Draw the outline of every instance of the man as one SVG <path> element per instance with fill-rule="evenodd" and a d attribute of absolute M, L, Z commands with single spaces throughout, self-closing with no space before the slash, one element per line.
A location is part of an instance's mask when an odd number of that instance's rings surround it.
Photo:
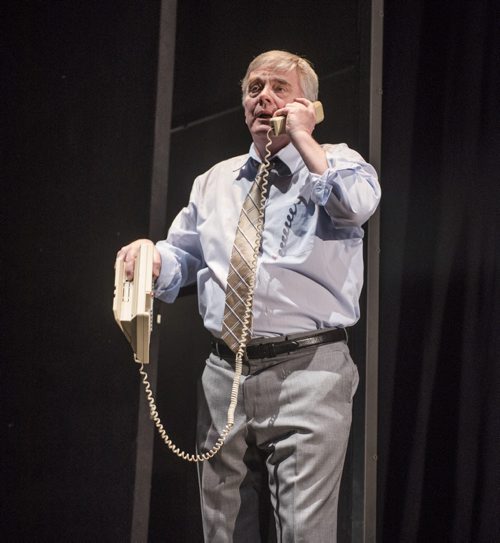
<path fill-rule="evenodd" d="M 221 339 L 226 322 L 224 314 L 232 312 L 225 297 L 231 288 L 228 278 L 240 212 L 265 154 L 271 116 L 286 115 L 286 133 L 272 138 L 269 150 L 273 158 L 265 204 L 264 223 L 257 262 L 250 327 L 251 340 L 245 354 L 234 424 L 220 453 L 200 466 L 200 483 L 205 540 L 212 542 L 259 542 L 259 494 L 263 483 L 269 486 L 279 541 L 329 542 L 335 540 L 338 494 L 351 420 L 352 399 L 359 377 L 349 354 L 345 329 L 359 320 L 359 296 L 363 281 L 362 225 L 376 209 L 381 194 L 375 170 L 346 145 L 319 145 L 312 136 L 316 120 L 312 102 L 317 99 L 318 79 L 308 61 L 284 51 L 269 51 L 253 59 L 242 82 L 244 117 L 253 141 L 248 154 L 221 162 L 195 180 L 189 203 L 174 220 L 166 240 L 156 244 L 154 270 L 156 279 L 155 296 L 171 303 L 184 285 L 197 281 L 200 312 L 215 341 L 202 378 L 202 396 L 199 403 L 198 450 L 209 451 L 224 426 L 235 365 L 234 349 Z M 126 273 L 131 277 L 138 246 L 146 240 L 138 240 L 119 250 L 118 257 L 126 260 Z"/>

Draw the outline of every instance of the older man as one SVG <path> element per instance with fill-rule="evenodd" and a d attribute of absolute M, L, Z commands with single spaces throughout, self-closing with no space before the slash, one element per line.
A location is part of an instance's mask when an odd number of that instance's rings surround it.
<path fill-rule="evenodd" d="M 202 396 L 199 402 L 198 451 L 208 451 L 224 427 L 238 348 L 243 352 L 243 365 L 234 424 L 221 451 L 199 468 L 205 541 L 213 542 L 259 542 L 259 501 L 262 485 L 269 486 L 279 541 L 327 542 L 335 541 L 338 493 L 351 422 L 352 400 L 358 381 L 357 370 L 349 355 L 346 330 L 359 319 L 359 297 L 363 282 L 362 225 L 376 209 L 381 195 L 375 170 L 345 144 L 318 144 L 312 135 L 316 121 L 314 104 L 318 93 L 318 78 L 307 60 L 284 51 L 268 51 L 251 61 L 241 85 L 245 120 L 253 141 L 248 154 L 221 161 L 195 180 L 189 202 L 172 223 L 166 240 L 156 243 L 155 256 L 156 298 L 172 303 L 182 286 L 197 281 L 200 312 L 214 339 L 202 378 Z M 247 197 L 263 177 L 257 173 L 266 156 L 270 157 L 269 176 L 252 204 L 264 203 L 264 211 L 254 211 L 264 225 L 254 227 Z M 118 257 L 124 259 L 130 277 L 139 245 L 147 240 L 138 240 L 119 250 Z M 256 232 L 254 258 L 244 258 L 245 249 L 238 248 L 237 238 L 251 238 L 241 221 Z M 286 116 L 285 134 L 270 137 L 270 117 Z M 235 257 L 249 269 L 246 281 Z M 242 332 L 240 311 L 247 310 L 245 325 Z M 235 275 L 241 280 L 239 286 L 234 284 Z"/>

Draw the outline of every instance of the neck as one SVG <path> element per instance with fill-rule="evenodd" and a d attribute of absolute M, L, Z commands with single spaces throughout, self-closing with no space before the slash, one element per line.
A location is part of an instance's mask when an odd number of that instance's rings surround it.
<path fill-rule="evenodd" d="M 271 156 L 276 154 L 290 142 L 288 136 L 282 135 L 283 136 L 272 137 L 272 142 L 270 148 Z M 263 160 L 266 154 L 267 137 L 264 141 L 258 140 L 259 141 L 254 140 L 255 147 L 260 158 Z"/>

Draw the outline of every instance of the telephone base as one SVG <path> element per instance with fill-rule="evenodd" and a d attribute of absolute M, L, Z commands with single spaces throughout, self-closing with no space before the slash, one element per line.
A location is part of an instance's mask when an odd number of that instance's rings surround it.
<path fill-rule="evenodd" d="M 124 263 L 121 259 L 116 261 L 115 270 L 115 285 L 113 305 L 114 318 L 130 344 L 134 352 L 134 358 L 137 363 L 149 364 L 150 339 L 152 327 L 153 293 L 152 275 L 154 250 L 152 244 L 142 244 L 135 263 L 134 280 L 127 280 L 124 271 Z"/>

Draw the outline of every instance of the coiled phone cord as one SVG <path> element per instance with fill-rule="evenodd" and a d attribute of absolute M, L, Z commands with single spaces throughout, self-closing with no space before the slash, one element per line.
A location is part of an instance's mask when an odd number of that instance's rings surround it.
<path fill-rule="evenodd" d="M 203 462 L 213 457 L 222 447 L 234 423 L 234 416 L 238 401 L 238 395 L 244 355 L 250 336 L 250 326 L 252 314 L 255 279 L 255 274 L 253 273 L 251 279 L 249 291 L 245 303 L 245 309 L 242 321 L 243 325 L 238 350 L 235 357 L 235 367 L 226 424 L 212 448 L 208 452 L 194 454 L 185 452 L 175 445 L 165 430 L 158 413 L 148 376 L 144 368 L 144 364 L 140 364 L 139 372 L 142 377 L 151 418 L 157 428 L 161 438 L 170 450 L 179 457 L 190 462 Z M 255 182 L 261 184 L 261 203 L 259 215 L 257 221 L 257 235 L 251 263 L 252 270 L 255 271 L 262 238 L 262 227 L 264 219 L 264 208 L 266 197 L 270 164 L 269 159 L 271 154 L 270 147 L 272 141 L 270 135 L 272 131 L 270 126 L 267 136 L 264 159 Z"/>

